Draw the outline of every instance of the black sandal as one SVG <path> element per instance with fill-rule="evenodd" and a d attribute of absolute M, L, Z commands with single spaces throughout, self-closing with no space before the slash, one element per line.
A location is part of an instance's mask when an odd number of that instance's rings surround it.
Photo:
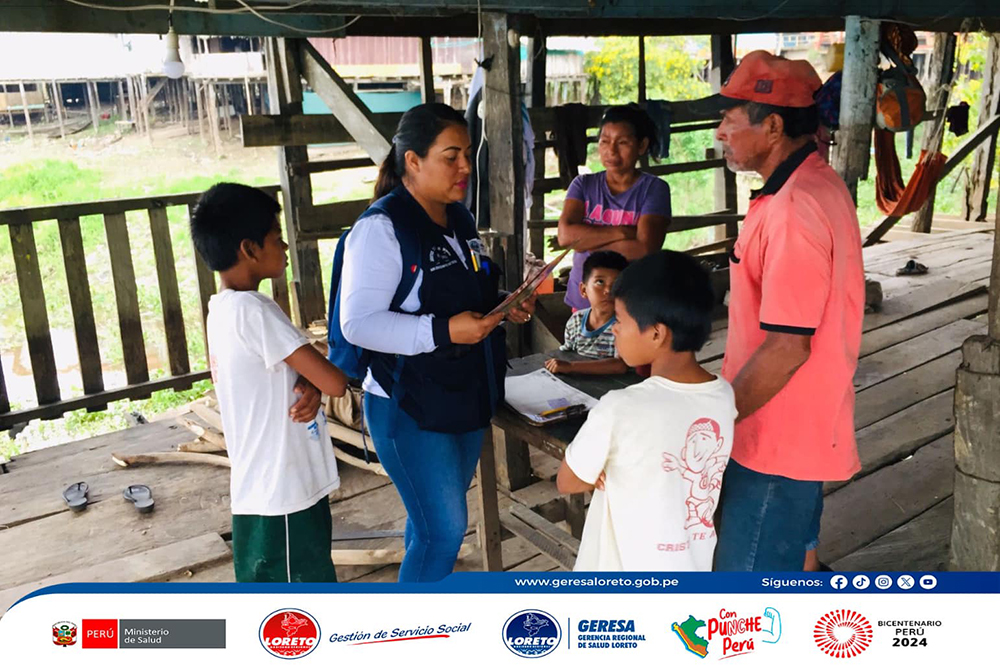
<path fill-rule="evenodd" d="M 153 511 L 155 502 L 149 487 L 145 485 L 140 484 L 138 485 L 132 485 L 126 488 L 123 492 L 123 497 L 132 502 L 140 514 L 148 513 Z"/>
<path fill-rule="evenodd" d="M 913 259 L 910 259 L 904 266 L 896 271 L 896 276 L 917 275 L 922 275 L 928 273 L 928 267 L 920 263 Z"/>
<path fill-rule="evenodd" d="M 75 512 L 80 512 L 86 509 L 88 502 L 87 496 L 89 489 L 87 482 L 78 482 L 67 487 L 62 493 L 62 495 L 69 508 Z"/>

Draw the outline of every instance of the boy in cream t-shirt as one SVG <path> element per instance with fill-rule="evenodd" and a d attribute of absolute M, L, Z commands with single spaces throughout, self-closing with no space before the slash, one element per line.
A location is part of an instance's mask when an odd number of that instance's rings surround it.
<path fill-rule="evenodd" d="M 273 300 L 257 291 L 262 279 L 283 277 L 287 263 L 276 201 L 259 189 L 221 182 L 202 194 L 191 220 L 191 234 L 196 248 L 208 266 L 220 274 L 220 292 L 210 298 L 207 331 L 212 373 L 219 404 L 231 465 L 232 547 L 237 582 L 335 582 L 336 576 L 331 557 L 332 522 L 328 494 L 340 485 L 336 462 L 322 412 L 305 422 L 294 421 L 289 413 L 296 400 L 295 387 L 300 375 L 329 396 L 344 395 L 347 378 L 312 347 Z"/>
<path fill-rule="evenodd" d="M 665 250 L 632 263 L 619 277 L 613 289 L 616 317 L 615 334 L 619 355 L 631 367 L 651 363 L 652 375 L 641 383 L 605 394 L 568 448 L 557 478 L 558 489 L 565 494 L 594 490 L 575 567 L 576 571 L 710 571 L 717 537 L 713 519 L 731 447 L 736 410 L 732 388 L 726 381 L 705 371 L 694 358 L 709 336 L 714 298 L 708 275 L 693 257 Z"/>

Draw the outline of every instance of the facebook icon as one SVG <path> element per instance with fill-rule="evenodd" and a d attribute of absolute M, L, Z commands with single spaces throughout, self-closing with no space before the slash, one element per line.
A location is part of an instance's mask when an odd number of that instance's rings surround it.
<path fill-rule="evenodd" d="M 841 590 L 847 587 L 848 583 L 847 577 L 843 575 L 834 575 L 830 581 L 831 585 L 834 589 Z"/>

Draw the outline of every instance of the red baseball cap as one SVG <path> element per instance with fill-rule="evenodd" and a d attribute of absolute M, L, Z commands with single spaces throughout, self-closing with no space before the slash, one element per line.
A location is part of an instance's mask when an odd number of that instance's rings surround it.
<path fill-rule="evenodd" d="M 791 60 L 760 49 L 746 55 L 724 83 L 719 94 L 693 101 L 689 106 L 696 115 L 710 116 L 747 102 L 754 102 L 783 107 L 803 108 L 815 105 L 814 96 L 821 86 L 822 82 L 812 65 L 807 60 Z"/>

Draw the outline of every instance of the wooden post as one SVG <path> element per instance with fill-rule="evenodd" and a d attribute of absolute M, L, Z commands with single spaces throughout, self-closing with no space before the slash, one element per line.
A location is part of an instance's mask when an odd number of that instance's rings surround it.
<path fill-rule="evenodd" d="M 53 81 L 52 85 L 56 111 L 57 119 L 59 125 L 60 135 L 61 138 L 65 139 L 65 126 L 63 114 L 61 85 L 57 81 Z"/>
<path fill-rule="evenodd" d="M 532 49 L 529 54 L 530 60 L 531 83 L 530 92 L 531 90 L 530 104 L 531 108 L 544 108 L 546 104 L 546 91 L 547 39 L 544 33 L 539 33 L 532 41 Z"/>
<path fill-rule="evenodd" d="M 232 139 L 232 128 L 230 112 L 230 97 L 228 89 L 228 84 L 221 84 L 222 109 L 223 111 L 222 119 L 228 136 Z"/>
<path fill-rule="evenodd" d="M 647 101 L 646 60 L 645 55 L 645 37 L 641 34 L 638 38 L 638 81 L 637 100 L 641 105 Z"/>
<path fill-rule="evenodd" d="M 710 81 L 713 93 L 718 93 L 724 83 L 735 67 L 735 60 L 732 47 L 732 36 L 726 35 L 711 35 L 711 62 Z M 714 171 L 714 207 L 716 211 L 738 212 L 736 174 L 724 166 Z M 715 227 L 715 240 L 719 241 L 736 236 L 738 232 L 738 223 L 733 222 Z M 721 142 L 715 141 L 711 156 L 706 154 L 707 159 L 722 157 Z"/>
<path fill-rule="evenodd" d="M 90 106 L 93 129 L 95 134 L 100 132 L 100 105 L 99 92 L 95 83 L 89 80 L 85 83 L 90 101 Z"/>
<path fill-rule="evenodd" d="M 546 107 L 547 71 L 547 39 L 544 33 L 538 32 L 531 42 L 532 46 L 529 52 L 531 79 L 531 107 L 540 109 Z M 545 252 L 545 229 L 540 229 L 528 230 L 529 246 L 530 251 L 537 259 L 543 259 Z M 534 178 L 537 182 L 545 177 L 545 162 L 546 148 L 534 148 L 535 168 Z M 544 193 L 532 197 L 532 202 L 530 210 L 530 218 L 534 220 L 540 220 L 545 218 Z M 540 133 L 536 138 L 536 142 L 543 141 L 547 138 Z"/>
<path fill-rule="evenodd" d="M 119 112 L 119 120 L 126 120 L 127 118 L 125 103 L 124 88 L 121 78 L 117 82 L 117 100 Z"/>
<path fill-rule="evenodd" d="M 492 257 L 504 267 L 504 288 L 515 289 L 523 280 L 525 225 L 523 137 L 520 88 L 520 49 L 518 32 L 510 15 L 497 12 L 484 12 L 483 17 L 484 53 L 494 57 L 493 67 L 486 73 L 483 98 L 490 137 L 489 168 L 489 197 L 491 222 L 495 236 L 492 241 Z M 498 467 L 501 483 L 513 490 L 530 484 L 530 467 L 527 444 L 519 440 L 505 438 L 496 444 L 501 450 L 499 458 L 503 461 Z M 521 356 L 527 348 L 523 326 L 508 329 L 508 356 Z"/>
<path fill-rule="evenodd" d="M 924 132 L 921 149 L 930 153 L 941 151 L 946 122 L 945 116 L 954 74 L 956 39 L 955 33 L 936 33 L 934 48 L 931 59 L 930 71 L 932 79 L 930 85 L 926 85 L 928 104 L 928 111 L 936 111 L 939 115 L 932 122 L 924 124 Z M 928 197 L 923 205 L 914 215 L 911 227 L 912 231 L 926 233 L 931 231 L 936 189 L 932 188 Z"/>
<path fill-rule="evenodd" d="M 141 105 L 145 128 L 147 139 L 150 145 L 152 145 L 152 108 L 151 110 L 153 100 L 149 90 L 148 79 L 146 75 L 142 75 L 140 82 L 141 94 L 142 100 Z"/>
<path fill-rule="evenodd" d="M 48 91 L 48 84 L 44 82 L 36 82 L 36 90 L 43 94 L 41 96 L 43 106 L 45 123 L 51 122 L 51 113 L 48 104 L 45 103 L 45 98 Z"/>
<path fill-rule="evenodd" d="M 254 115 L 254 104 L 248 77 L 244 77 L 244 92 L 245 96 L 246 104 L 247 115 Z"/>
<path fill-rule="evenodd" d="M 195 88 L 196 108 L 198 128 L 201 141 L 203 145 L 206 143 L 206 138 L 204 122 L 203 98 L 204 92 L 204 85 L 200 83 L 194 83 Z"/>
<path fill-rule="evenodd" d="M 434 102 L 436 99 L 433 66 L 432 38 L 425 36 L 420 38 L 421 45 L 420 56 L 421 91 L 421 95 L 423 103 Z"/>
<path fill-rule="evenodd" d="M 206 98 L 209 130 L 211 134 L 216 155 L 220 156 L 222 152 L 221 140 L 219 128 L 218 105 L 215 82 L 209 80 L 206 84 L 207 93 Z"/>
<path fill-rule="evenodd" d="M 997 148 L 997 135 L 995 132 L 989 141 L 976 149 L 970 171 L 970 178 L 966 186 L 963 207 L 964 218 L 968 220 L 985 221 L 988 211 L 987 201 L 991 187 L 991 178 L 994 167 Z M 1000 113 L 1000 33 L 991 33 L 989 40 L 984 64 L 978 116 L 980 124 L 986 122 L 992 114 Z"/>
<path fill-rule="evenodd" d="M 186 134 L 190 134 L 190 84 L 188 80 L 183 79 L 180 82 L 181 110 L 181 120 L 185 129 Z"/>
<path fill-rule="evenodd" d="M 879 50 L 880 21 L 853 15 L 846 18 L 845 54 L 840 109 L 840 127 L 837 134 L 837 144 L 833 159 L 833 167 L 844 180 L 853 198 L 857 200 L 857 181 L 867 176 L 874 116 Z"/>
<path fill-rule="evenodd" d="M 30 142 L 33 142 L 33 132 L 29 109 L 23 82 L 18 83 L 19 88 L 21 103 Z"/>
<path fill-rule="evenodd" d="M 477 489 L 480 506 L 480 520 L 477 527 L 483 556 L 483 569 L 487 571 L 502 571 L 501 527 L 499 518 L 497 482 L 494 458 L 494 447 L 491 436 L 492 429 L 486 428 L 477 472 L 478 480 Z"/>
<path fill-rule="evenodd" d="M 950 551 L 950 569 L 964 571 L 997 571 L 1000 567 L 1000 479 L 1000 430 L 997 417 L 1000 413 L 1000 207 L 998 207 L 994 236 L 993 258 L 988 300 L 988 335 L 971 337 L 963 344 L 963 362 L 958 371 L 955 392 L 955 426 L 954 441 L 956 466 L 954 492 L 955 504 Z"/>
<path fill-rule="evenodd" d="M 139 128 L 137 116 L 137 109 L 135 99 L 135 89 L 132 77 L 126 77 L 124 82 L 127 89 L 127 102 L 128 120 L 130 121 L 135 132 L 139 133 Z"/>
<path fill-rule="evenodd" d="M 325 319 L 326 309 L 317 241 L 299 239 L 300 213 L 312 206 L 312 191 L 309 176 L 297 176 L 292 173 L 289 165 L 308 162 L 307 146 L 279 147 L 279 168 L 283 198 L 283 210 L 291 260 L 295 302 L 293 317 L 300 326 L 306 326 L 316 320 Z M 302 46 L 294 40 L 270 37 L 267 41 L 267 56 L 269 112 L 287 115 L 302 114 L 302 75 L 299 68 L 297 55 Z"/>

